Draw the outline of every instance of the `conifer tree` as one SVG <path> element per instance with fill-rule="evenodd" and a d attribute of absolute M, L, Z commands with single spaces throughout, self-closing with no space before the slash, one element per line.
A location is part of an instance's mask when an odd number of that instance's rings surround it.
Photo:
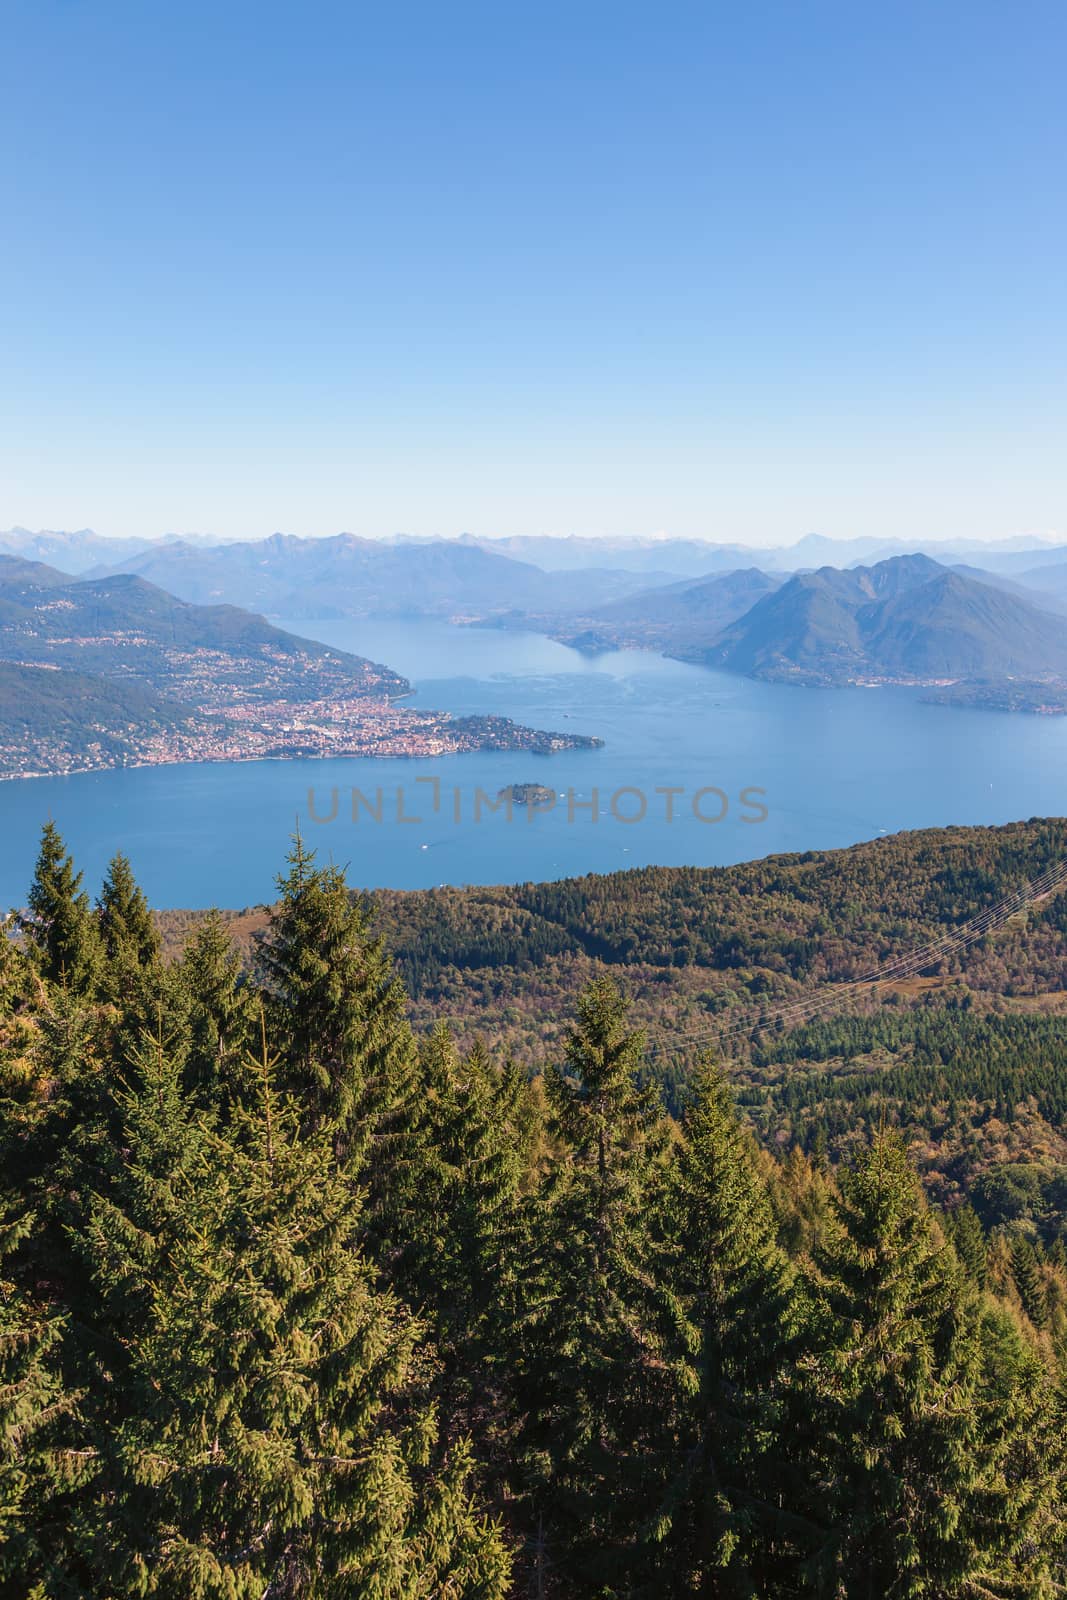
<path fill-rule="evenodd" d="M 253 981 L 216 915 L 200 924 L 178 963 L 163 963 L 145 901 L 117 856 L 94 916 L 57 832 L 47 828 L 23 939 L 0 929 L 0 1589 L 2 1600 L 408 1600 L 790 1600 L 1052 1600 L 1063 1589 L 1067 1434 L 1060 1186 L 1051 1163 L 1003 1172 L 981 1211 L 1012 1218 L 986 1236 L 970 1204 L 935 1214 L 899 1140 L 881 1133 L 839 1182 L 804 1131 L 824 1127 L 836 1158 L 879 1113 L 864 1074 L 833 1075 L 852 1087 L 838 1100 L 822 1070 L 793 1074 L 782 1118 L 754 1104 L 758 1146 L 714 1066 L 669 1080 L 688 1108 L 681 1128 L 666 1122 L 619 992 L 603 981 L 585 992 L 562 1061 L 533 1082 L 478 1044 L 463 1054 L 443 1027 L 415 1046 L 402 989 L 336 868 L 319 869 L 298 840 Z M 855 1018 L 841 1035 L 826 1023 L 804 1045 L 813 1064 L 866 1038 Z M 1032 1099 L 1017 1085 L 1002 1088 L 1018 1144 L 1032 1135 Z M 935 1096 L 967 1119 L 968 1096 L 934 1066 Z M 1053 1058 L 1039 1083 L 1049 1119 L 1064 1099 Z M 494 1505 L 517 1552 L 511 1589 L 502 1534 L 481 1508 Z M 978 1137 L 946 1178 L 984 1169 Z M 974 1087 L 989 1106 L 1001 1091 L 978 1061 Z M 770 1151 L 781 1134 L 795 1140 L 784 1162 Z"/>
<path fill-rule="evenodd" d="M 135 881 L 128 858 L 119 851 L 111 860 L 98 902 L 97 918 L 104 950 L 111 973 L 123 973 L 151 965 L 160 955 L 160 938 L 143 893 Z"/>
<path fill-rule="evenodd" d="M 0 1594 L 50 1593 L 46 1585 L 54 1574 L 55 1556 L 64 1518 L 63 1493 L 70 1483 L 58 1456 L 62 1427 L 78 1398 L 64 1389 L 59 1352 L 64 1319 L 31 1302 L 24 1291 L 8 1277 L 13 1253 L 24 1244 L 34 1225 L 32 1213 L 19 1214 L 10 1199 L 0 1205 L 0 1555 Z"/>
<path fill-rule="evenodd" d="M 540 1181 L 544 1150 L 545 1124 L 544 1104 L 538 1092 L 540 1079 L 533 1081 L 513 1060 L 507 1058 L 500 1073 L 498 1091 L 501 1119 L 509 1130 L 516 1156 L 520 1164 L 520 1187 L 524 1194 L 532 1192 Z"/>
<path fill-rule="evenodd" d="M 684 1122 L 683 1140 L 671 1173 L 669 1254 L 665 1249 L 663 1270 L 672 1274 L 686 1336 L 676 1406 L 678 1418 L 674 1468 L 653 1537 L 663 1545 L 661 1593 L 772 1594 L 780 1591 L 797 1566 L 798 1539 L 811 1533 L 794 1509 L 800 1501 L 790 1477 L 789 1417 L 784 1402 L 785 1378 L 799 1354 L 804 1311 L 795 1272 L 779 1242 L 777 1223 L 750 1134 L 739 1122 L 725 1076 L 707 1061 L 698 1069 L 695 1096 Z"/>
<path fill-rule="evenodd" d="M 833 1187 L 826 1165 L 820 1165 L 794 1145 L 781 1165 L 776 1169 L 776 1182 L 770 1187 L 769 1196 L 777 1219 L 780 1236 L 789 1256 L 794 1260 L 810 1255 L 822 1233 Z"/>
<path fill-rule="evenodd" d="M 237 1112 L 225 1133 L 202 1121 L 182 1094 L 180 1069 L 158 1052 L 154 1082 L 146 1064 L 143 1089 L 124 1100 L 124 1158 L 94 1209 L 85 1240 L 99 1295 L 101 1330 L 94 1439 L 100 1462 L 93 1497 L 81 1519 L 82 1581 L 89 1592 L 183 1600 L 261 1600 L 265 1594 L 320 1600 L 373 1595 L 392 1600 L 448 1594 L 459 1600 L 503 1600 L 508 1563 L 498 1533 L 471 1501 L 467 1483 L 471 1463 L 462 1445 L 443 1458 L 434 1411 L 424 1392 L 430 1370 L 414 1318 L 376 1287 L 354 1244 L 359 1232 L 357 1193 L 340 1173 L 326 1134 L 300 1135 L 295 1109 L 276 1095 L 270 1058 L 249 1064 L 249 1079 L 259 1079 L 259 1104 Z"/>
<path fill-rule="evenodd" d="M 98 992 L 109 1004 L 108 1022 L 114 1032 L 109 1049 L 116 1068 L 124 1078 L 135 1069 L 143 1034 L 158 1033 L 164 1011 L 168 1018 L 168 1032 L 173 1038 L 179 1030 L 181 992 L 173 965 L 161 961 L 161 941 L 144 896 L 134 878 L 127 858 L 119 852 L 112 859 L 98 900 L 96 918 L 102 950 Z"/>
<path fill-rule="evenodd" d="M 417 1164 L 415 1156 L 420 1115 L 414 1039 L 406 1015 L 404 990 L 380 941 L 370 935 L 362 910 L 352 901 L 341 869 L 317 866 L 298 836 L 290 853 L 288 873 L 279 880 L 280 900 L 257 950 L 258 966 L 268 994 L 272 1036 L 280 1041 L 282 1084 L 302 1109 L 306 1129 L 329 1129 L 336 1149 L 368 1189 L 368 1224 L 379 1237 L 379 1249 L 387 1255 L 405 1231 L 404 1215 L 416 1202 Z"/>
<path fill-rule="evenodd" d="M 69 1288 L 70 1253 L 66 1232 L 81 1198 L 93 1185 L 100 1146 L 108 1145 L 107 1109 L 112 1067 L 107 1030 L 101 1024 L 100 1008 L 65 986 L 42 983 L 38 978 L 22 1066 L 24 1074 L 16 1095 L 0 1104 L 0 1154 L 6 1181 L 38 1218 L 32 1237 L 36 1270 L 41 1278 Z"/>
<path fill-rule="evenodd" d="M 1031 1241 L 1021 1233 L 1012 1243 L 1011 1256 L 1011 1269 L 1014 1282 L 1027 1317 L 1038 1331 L 1044 1329 L 1048 1322 L 1048 1301 L 1047 1288 Z"/>
<path fill-rule="evenodd" d="M 408 1245 L 393 1265 L 393 1278 L 410 1302 L 425 1311 L 443 1364 L 442 1389 L 450 1415 L 464 1417 L 483 1461 L 498 1448 L 512 1409 L 511 1370 L 515 1355 L 527 1237 L 526 1212 L 522 1196 L 533 1117 L 528 1087 L 511 1068 L 499 1073 L 479 1044 L 461 1059 L 446 1027 L 435 1028 L 420 1050 L 420 1079 L 426 1098 L 425 1139 L 419 1184 L 420 1205 L 412 1217 Z"/>
<path fill-rule="evenodd" d="M 239 1098 L 247 1054 L 257 1029 L 260 1005 L 253 986 L 246 980 L 239 953 L 217 911 L 212 911 L 201 921 L 185 945 L 179 965 L 179 977 L 187 999 L 189 1043 L 185 1077 L 195 1097 L 212 1106 Z"/>
<path fill-rule="evenodd" d="M 985 1236 L 978 1218 L 972 1206 L 965 1202 L 948 1214 L 949 1233 L 961 1262 L 972 1281 L 980 1288 L 984 1288 L 988 1280 L 988 1262 Z"/>
<path fill-rule="evenodd" d="M 1011 1591 L 1040 1500 L 1032 1479 L 1009 1470 L 1021 1412 L 1013 1396 L 983 1382 L 980 1308 L 950 1248 L 941 1239 L 903 1145 L 895 1135 L 881 1133 L 853 1169 L 843 1175 L 835 1222 L 820 1257 L 829 1315 L 821 1355 L 803 1372 L 815 1467 L 811 1480 L 825 1486 L 811 1505 L 812 1517 L 830 1516 L 817 1567 L 817 1586 L 827 1593 L 908 1597 Z M 1031 1571 L 1032 1594 L 1045 1593 L 1041 1574 Z"/>
<path fill-rule="evenodd" d="M 653 1264 L 653 1214 L 667 1135 L 654 1089 L 637 1084 L 643 1055 L 643 1036 L 626 1028 L 626 1003 L 609 979 L 591 982 L 579 1000 L 577 1022 L 569 1034 L 564 1063 L 545 1074 L 551 1134 L 561 1148 L 538 1217 L 527 1293 L 531 1299 L 523 1400 L 528 1416 L 524 1444 L 531 1521 L 539 1527 L 535 1565 L 566 1571 L 577 1593 L 598 1594 L 632 1578 L 640 1529 L 659 1497 L 663 1430 L 673 1390 L 663 1358 L 671 1316 Z"/>
<path fill-rule="evenodd" d="M 101 958 L 99 938 L 87 895 L 82 888 L 82 874 L 77 872 L 54 823 L 50 821 L 43 827 L 40 851 L 28 899 L 29 914 L 23 921 L 23 927 L 42 974 L 49 981 L 66 987 L 76 994 L 90 994 L 94 989 Z"/>
<path fill-rule="evenodd" d="M 25 949 L 10 936 L 14 918 L 0 924 L 0 1160 L 8 1136 L 34 1118 L 38 1108 L 35 1102 L 38 1096 L 40 1063 L 38 1057 L 39 1025 L 37 1015 L 43 986 Z"/>
<path fill-rule="evenodd" d="M 821 1120 L 814 1126 L 810 1143 L 810 1153 L 813 1166 L 820 1172 L 825 1172 L 829 1166 L 828 1153 L 828 1143 L 825 1125 Z"/>

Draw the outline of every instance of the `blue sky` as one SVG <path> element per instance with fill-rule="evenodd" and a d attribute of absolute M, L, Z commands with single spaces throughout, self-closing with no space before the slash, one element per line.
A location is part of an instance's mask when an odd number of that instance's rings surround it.
<path fill-rule="evenodd" d="M 512 3 L 273 4 L 270 0 L 0 0 L 0 371 L 0 525 L 84 526 L 119 535 L 195 531 L 241 537 L 287 532 L 677 534 L 772 543 L 807 534 L 990 537 L 1067 528 L 1067 101 L 1063 87 L 1067 10 L 1061 3 L 744 4 Z"/>

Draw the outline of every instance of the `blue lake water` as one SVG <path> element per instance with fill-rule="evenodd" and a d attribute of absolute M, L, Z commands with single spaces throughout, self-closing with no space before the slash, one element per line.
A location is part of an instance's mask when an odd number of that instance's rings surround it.
<path fill-rule="evenodd" d="M 906 828 L 1003 821 L 1060 813 L 1067 790 L 1067 720 L 960 710 L 922 704 L 917 692 L 898 690 L 806 690 L 762 684 L 632 651 L 588 659 L 546 638 L 421 623 L 298 623 L 291 629 L 384 661 L 417 685 L 413 703 L 464 713 L 494 712 L 537 727 L 599 735 L 605 747 L 544 757 L 480 753 L 429 760 L 260 762 L 137 769 L 0 784 L 0 904 L 23 902 L 42 822 L 54 817 L 94 893 L 112 852 L 124 849 L 154 904 L 171 906 L 250 905 L 268 899 L 296 824 L 322 856 L 347 864 L 354 885 L 402 887 L 547 879 L 646 864 L 723 864 L 776 852 L 835 847 Z M 478 793 L 493 799 L 505 784 L 544 783 L 563 796 L 550 813 L 490 812 Z M 352 821 L 354 788 L 382 813 L 377 822 L 363 803 Z"/>

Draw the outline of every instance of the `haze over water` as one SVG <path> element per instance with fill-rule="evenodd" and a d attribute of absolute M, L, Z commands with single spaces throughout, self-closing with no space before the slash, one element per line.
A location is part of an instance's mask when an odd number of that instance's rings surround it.
<path fill-rule="evenodd" d="M 900 690 L 807 690 L 757 683 L 639 652 L 617 652 L 590 660 L 543 636 L 458 628 L 442 623 L 299 622 L 284 626 L 390 664 L 416 684 L 413 703 L 467 713 L 496 713 L 539 728 L 598 735 L 605 748 L 540 758 L 516 751 L 415 760 L 285 761 L 134 769 L 0 784 L 0 903 L 22 904 L 40 827 L 53 816 L 94 893 L 113 850 L 125 849 L 152 903 L 171 906 L 248 905 L 268 900 L 296 822 L 319 854 L 347 864 L 353 885 L 404 887 L 549 879 L 648 864 L 716 865 L 775 853 L 839 847 L 905 828 L 983 823 L 1062 813 L 1067 784 L 1067 720 L 924 706 L 917 692 Z M 571 821 L 566 798 L 530 821 L 524 806 L 474 819 L 476 790 L 491 798 L 506 785 L 534 781 L 575 797 Z M 693 815 L 693 796 L 701 789 L 723 791 L 727 814 L 712 824 Z M 360 822 L 351 821 L 354 787 L 374 805 L 381 788 L 381 823 L 359 806 Z M 767 820 L 754 823 L 755 805 L 739 799 L 745 790 L 762 789 Z M 705 817 L 721 814 L 723 800 L 709 791 L 697 803 Z M 616 810 L 643 820 L 626 824 L 611 814 L 611 797 L 622 789 Z M 417 778 L 439 778 L 439 810 L 433 812 L 433 785 Z M 597 789 L 599 820 L 587 809 Z"/>

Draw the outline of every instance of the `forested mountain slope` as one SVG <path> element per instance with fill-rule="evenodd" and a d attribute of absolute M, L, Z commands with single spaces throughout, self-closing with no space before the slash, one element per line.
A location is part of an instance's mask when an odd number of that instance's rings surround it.
<path fill-rule="evenodd" d="M 1061 1133 L 1063 1032 L 1039 1036 L 1027 1011 L 972 1005 L 859 1012 L 802 1038 L 758 1027 L 730 1068 L 763 1150 L 737 1112 L 726 1074 L 678 1030 L 675 1117 L 667 1115 L 648 1045 L 611 977 L 636 970 L 619 921 L 604 939 L 598 976 L 569 998 L 566 1031 L 545 1039 L 534 1078 L 507 1060 L 508 1001 L 485 1005 L 477 1044 L 463 1049 L 446 1027 L 412 1031 L 404 989 L 339 869 L 320 866 L 298 840 L 244 965 L 219 916 L 198 919 L 172 961 L 125 858 L 116 855 L 94 905 L 54 826 L 46 826 L 24 912 L 0 948 L 0 1592 L 37 1599 L 281 1600 L 682 1600 L 697 1593 L 767 1600 L 850 1600 L 878 1596 L 1054 1600 L 1067 1576 L 1067 1448 L 1062 1417 L 1067 1306 L 1064 1176 L 1036 1145 L 961 1189 L 930 1190 L 930 1140 L 959 1134 L 964 1157 L 989 1130 Z M 820 882 L 857 942 L 895 944 L 919 926 L 953 926 L 991 891 L 1060 856 L 1063 823 L 919 836 L 910 874 L 907 840 L 703 877 L 704 897 L 752 931 L 768 970 L 813 974 L 822 928 L 792 958 L 784 938 L 819 914 Z M 602 895 L 557 885 L 535 913 L 588 942 L 600 910 L 623 903 L 624 883 L 608 878 Z M 950 1098 L 936 1129 L 917 1130 L 914 1098 L 870 1091 L 879 1050 Z M 861 1097 L 842 1097 L 841 1127 L 826 1118 L 826 1047 L 851 1055 Z M 1040 908 L 1046 956 L 1062 948 L 1062 909 Z M 663 924 L 670 893 L 634 905 L 645 933 Z M 675 929 L 651 950 L 667 998 Z M 705 924 L 699 949 L 728 951 L 726 927 Z M 865 898 L 891 867 L 897 884 L 885 908 Z M 743 974 L 745 933 L 736 929 L 732 973 Z"/>
<path fill-rule="evenodd" d="M 193 710 L 132 684 L 48 667 L 17 665 L 0 660 L 0 773 L 7 777 L 44 772 L 94 759 L 99 763 L 114 764 L 139 759 L 147 741 L 166 738 L 178 743 L 186 734 L 191 742 L 209 723 Z"/>
<path fill-rule="evenodd" d="M 648 1069 L 681 1104 L 695 1053 L 719 1050 L 755 1125 L 770 1146 L 827 1144 L 840 1157 L 887 1115 L 909 1127 L 932 1194 L 960 1197 L 1019 1160 L 1036 1163 L 1025 1178 L 1041 1189 L 1066 1185 L 1052 1212 L 1067 1215 L 1067 888 L 1040 898 L 1000 927 L 959 950 L 952 945 L 918 973 L 871 988 L 838 989 L 938 941 L 1067 859 L 1067 823 L 1048 820 L 992 828 L 957 828 L 891 836 L 846 850 L 775 858 L 723 869 L 648 869 L 544 885 L 377 895 L 378 923 L 397 954 L 419 1020 L 445 1015 L 466 1039 L 488 1026 L 504 1033 L 519 1059 L 535 1065 L 563 1031 L 580 985 L 604 970 L 623 980 L 655 1048 Z M 815 1016 L 787 1009 L 814 993 L 822 998 Z M 1021 1212 L 1038 1216 L 1050 1203 L 1030 1196 Z"/>
<path fill-rule="evenodd" d="M 393 951 L 420 1029 L 446 1019 L 465 1044 L 488 1032 L 521 1064 L 534 1071 L 563 1040 L 581 986 L 606 972 L 623 983 L 654 1048 L 646 1068 L 679 1106 L 694 1058 L 706 1049 L 719 1050 L 754 1123 L 770 1145 L 829 1143 L 843 1153 L 887 1111 L 912 1128 L 931 1193 L 968 1193 L 983 1175 L 1021 1158 L 1067 1171 L 1067 889 L 1041 897 L 997 929 L 959 949 L 953 947 L 915 974 L 876 987 L 838 988 L 939 941 L 1067 859 L 1067 821 L 1038 819 L 997 828 L 961 827 L 895 835 L 843 850 L 776 857 L 725 868 L 650 868 L 543 884 L 377 893 L 368 898 L 376 925 Z M 197 915 L 171 912 L 159 918 L 168 944 L 174 949 Z M 237 936 L 247 941 L 266 913 L 226 914 Z M 821 996 L 817 1016 L 792 1015 L 787 1008 L 813 994 Z"/>
<path fill-rule="evenodd" d="M 828 567 L 796 576 L 762 600 L 703 650 L 688 652 L 692 659 L 759 677 L 808 684 L 846 683 L 873 679 L 898 682 L 928 682 L 942 680 L 996 680 L 1016 676 L 1067 677 L 1067 623 L 1021 597 L 945 568 L 921 554 L 843 571 Z"/>
<path fill-rule="evenodd" d="M 0 658 L 27 664 L 44 664 L 121 679 L 146 690 L 201 705 L 206 698 L 314 700 L 329 692 L 384 695 L 405 692 L 410 686 L 397 674 L 364 659 L 285 632 L 254 613 L 230 605 L 191 605 L 135 575 L 73 581 L 49 567 L 0 555 Z"/>

